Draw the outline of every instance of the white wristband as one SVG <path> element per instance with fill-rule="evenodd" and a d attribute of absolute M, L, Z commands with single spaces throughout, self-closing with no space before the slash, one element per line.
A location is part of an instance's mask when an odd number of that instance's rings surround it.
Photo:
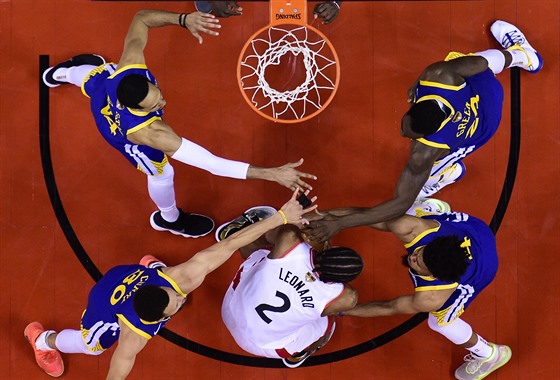
<path fill-rule="evenodd" d="M 246 179 L 248 170 L 250 165 L 247 163 L 229 160 L 216 156 L 203 147 L 184 138 L 182 138 L 182 142 L 179 148 L 171 157 L 174 159 L 184 163 L 210 172 L 215 175 L 239 179 Z"/>

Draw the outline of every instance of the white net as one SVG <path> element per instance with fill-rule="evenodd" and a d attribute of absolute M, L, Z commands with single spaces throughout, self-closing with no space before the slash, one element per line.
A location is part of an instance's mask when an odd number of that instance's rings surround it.
<path fill-rule="evenodd" d="M 248 93 L 255 108 L 260 111 L 267 109 L 274 119 L 300 119 L 319 110 L 323 107 L 324 97 L 332 94 L 336 90 L 337 72 L 337 63 L 334 52 L 324 39 L 315 32 L 311 33 L 315 41 L 310 41 L 310 33 L 306 26 L 283 25 L 267 28 L 268 39 L 262 38 L 254 38 L 247 49 L 246 55 L 240 62 L 240 79 L 242 89 Z M 294 88 L 280 89 L 270 85 L 266 77 L 267 69 L 280 65 L 287 60 L 286 55 L 291 55 L 303 63 L 296 69 L 304 72 L 300 75 L 301 83 L 293 84 Z"/>

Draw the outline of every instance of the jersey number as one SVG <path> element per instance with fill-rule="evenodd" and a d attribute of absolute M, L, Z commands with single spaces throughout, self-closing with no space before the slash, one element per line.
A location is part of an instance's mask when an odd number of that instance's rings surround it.
<path fill-rule="evenodd" d="M 279 306 L 274 306 L 267 304 L 262 304 L 258 305 L 255 309 L 258 315 L 268 324 L 269 324 L 273 321 L 263 312 L 268 311 L 279 313 L 285 312 L 290 309 L 291 303 L 287 295 L 277 290 L 275 296 L 283 300 L 283 304 Z"/>

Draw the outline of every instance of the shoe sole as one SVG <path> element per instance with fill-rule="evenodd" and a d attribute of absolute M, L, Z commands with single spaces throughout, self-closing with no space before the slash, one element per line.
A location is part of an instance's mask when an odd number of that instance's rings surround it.
<path fill-rule="evenodd" d="M 203 234 L 199 235 L 191 235 L 185 234 L 172 230 L 164 228 L 161 227 L 156 224 L 154 220 L 154 215 L 159 211 L 156 211 L 151 214 L 150 219 L 150 223 L 151 227 L 157 231 L 166 231 L 171 233 L 175 235 L 182 236 L 186 238 L 197 238 L 205 236 L 209 234 L 214 228 L 214 222 L 211 229 L 207 232 Z M 191 215 L 196 215 L 208 218 L 207 216 L 199 214 L 191 213 Z"/>
<path fill-rule="evenodd" d="M 34 355 L 37 350 L 37 349 L 34 343 L 32 343 L 27 333 L 27 331 L 29 327 L 32 323 L 29 323 L 24 330 L 24 336 L 25 338 L 29 343 L 31 345 L 34 352 Z M 63 375 L 64 374 L 65 366 L 64 368 L 64 363 L 62 360 L 62 372 L 58 375 L 54 375 L 47 372 L 41 367 L 38 365 L 40 369 L 44 371 L 44 373 L 52 377 L 57 378 Z"/>
<path fill-rule="evenodd" d="M 238 218 L 254 210 L 266 210 L 270 212 L 271 214 L 270 216 L 278 211 L 272 207 L 268 206 L 256 206 L 247 210 L 241 215 L 225 223 L 224 223 L 217 228 L 215 234 L 215 240 L 220 243 L 219 235 L 222 229 L 234 221 Z"/>

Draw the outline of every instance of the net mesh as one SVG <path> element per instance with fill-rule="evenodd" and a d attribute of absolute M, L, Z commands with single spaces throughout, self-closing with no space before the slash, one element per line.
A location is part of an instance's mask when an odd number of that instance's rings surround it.
<path fill-rule="evenodd" d="M 282 25 L 269 27 L 262 38 L 253 38 L 245 50 L 244 55 L 240 61 L 240 85 L 243 91 L 246 91 L 255 109 L 271 115 L 275 119 L 280 121 L 285 120 L 301 119 L 307 116 L 311 117 L 322 109 L 325 104 L 325 97 L 329 99 L 334 95 L 338 83 L 338 68 L 336 54 L 329 44 L 319 35 L 305 26 Z M 278 72 L 279 66 L 287 66 L 280 70 L 280 81 L 270 73 Z"/>

